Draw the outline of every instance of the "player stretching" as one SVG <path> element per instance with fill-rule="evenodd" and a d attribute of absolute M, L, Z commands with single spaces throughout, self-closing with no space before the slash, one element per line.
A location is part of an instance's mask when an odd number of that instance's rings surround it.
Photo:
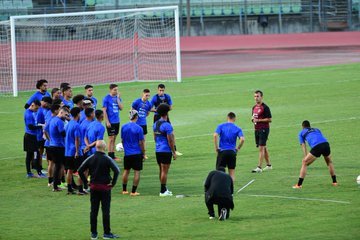
<path fill-rule="evenodd" d="M 216 170 L 220 167 L 224 168 L 228 167 L 228 171 L 233 181 L 235 181 L 235 177 L 236 157 L 237 153 L 241 148 L 244 142 L 244 138 L 243 134 L 242 129 L 235 125 L 236 115 L 231 111 L 227 116 L 227 122 L 219 125 L 216 130 L 214 134 L 214 138 L 215 150 L 217 154 L 217 159 Z M 239 144 L 237 148 L 236 145 L 237 138 L 239 138 Z M 220 141 L 217 140 L 220 136 Z"/>
<path fill-rule="evenodd" d="M 292 187 L 295 188 L 302 188 L 302 184 L 307 172 L 307 167 L 315 161 L 319 156 L 323 155 L 325 161 L 329 169 L 330 174 L 332 178 L 333 183 L 332 184 L 333 186 L 337 186 L 337 182 L 336 178 L 335 171 L 331 158 L 330 152 L 330 146 L 327 140 L 323 135 L 319 129 L 315 128 L 311 128 L 309 121 L 305 120 L 302 124 L 302 129 L 299 134 L 299 141 L 301 145 L 304 156 L 302 162 L 302 166 L 300 172 L 300 176 L 297 184 Z M 309 142 L 308 143 L 311 148 L 309 154 L 307 151 L 305 142 Z"/>
<path fill-rule="evenodd" d="M 110 90 L 108 95 L 104 97 L 103 102 L 103 107 L 104 117 L 107 129 L 109 139 L 108 144 L 108 155 L 115 160 L 119 160 L 115 157 L 115 146 L 116 138 L 119 132 L 120 124 L 120 122 L 119 111 L 123 109 L 123 105 L 122 100 L 118 91 L 118 85 L 114 84 L 110 84 L 109 88 Z"/>
<path fill-rule="evenodd" d="M 270 109 L 263 101 L 263 95 L 262 91 L 258 90 L 254 92 L 254 97 L 256 104 L 252 109 L 252 122 L 254 123 L 255 131 L 255 139 L 256 145 L 259 149 L 259 159 L 258 166 L 251 171 L 254 173 L 262 173 L 262 163 L 265 158 L 267 166 L 263 170 L 271 170 L 272 166 L 270 162 L 268 150 L 266 144 L 268 137 L 270 129 L 270 122 L 272 121 L 272 117 Z"/>

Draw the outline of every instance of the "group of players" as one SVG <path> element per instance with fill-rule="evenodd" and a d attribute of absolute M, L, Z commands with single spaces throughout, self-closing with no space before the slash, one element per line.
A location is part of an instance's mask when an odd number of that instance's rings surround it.
<path fill-rule="evenodd" d="M 36 177 L 43 178 L 48 177 L 48 186 L 53 188 L 54 193 L 67 187 L 67 193 L 83 195 L 88 193 L 88 186 L 79 178 L 76 184 L 73 176 L 84 160 L 96 152 L 96 141 L 104 139 L 105 130 L 107 130 L 108 138 L 107 148 L 109 157 L 116 161 L 121 161 L 115 155 L 116 139 L 120 129 L 120 112 L 124 107 L 123 102 L 116 84 L 110 84 L 109 93 L 103 98 L 101 110 L 99 108 L 97 99 L 93 96 L 93 86 L 86 85 L 84 94 L 73 95 L 71 86 L 67 83 L 62 83 L 59 88 L 53 88 L 51 94 L 47 91 L 48 85 L 47 79 L 38 80 L 36 86 L 38 91 L 32 95 L 25 105 L 24 119 L 25 123 L 24 148 L 26 155 L 26 169 L 28 178 Z M 168 117 L 168 113 L 172 107 L 172 100 L 169 94 L 165 94 L 165 84 L 159 84 L 156 93 L 150 101 L 150 89 L 144 89 L 141 96 L 132 103 L 129 114 L 130 122 L 122 125 L 121 130 L 121 136 L 124 152 L 123 194 L 130 194 L 127 190 L 128 177 L 131 169 L 134 169 L 134 178 L 131 196 L 138 196 L 137 188 L 144 160 L 148 158 L 145 151 L 145 136 L 148 132 L 146 119 L 150 112 L 154 112 L 154 124 L 153 128 L 156 144 L 156 157 L 160 172 L 159 176 L 161 184 L 159 196 L 171 196 L 172 192 L 166 188 L 167 174 L 172 160 L 182 153 L 176 151 L 173 129 Z M 45 150 L 48 163 L 47 176 L 43 173 L 42 162 L 42 156 Z M 31 168 L 35 168 L 37 172 L 36 176 L 32 173 Z"/>

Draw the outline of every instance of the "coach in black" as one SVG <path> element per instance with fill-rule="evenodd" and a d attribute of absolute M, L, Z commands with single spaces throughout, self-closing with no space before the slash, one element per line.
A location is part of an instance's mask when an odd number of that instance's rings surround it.
<path fill-rule="evenodd" d="M 78 172 L 85 186 L 89 183 L 88 182 L 84 173 L 89 168 L 90 180 L 90 187 L 91 193 L 90 197 L 91 205 L 90 221 L 91 225 L 91 239 L 98 239 L 97 228 L 97 217 L 99 209 L 100 201 L 102 206 L 104 232 L 103 239 L 110 239 L 119 238 L 116 234 L 111 233 L 110 226 L 110 210 L 111 194 L 111 190 L 115 185 L 120 171 L 114 160 L 105 154 L 106 144 L 104 140 L 100 140 L 96 142 L 96 152 L 85 160 L 78 170 Z M 110 168 L 114 173 L 113 178 L 111 178 L 110 173 Z"/>
<path fill-rule="evenodd" d="M 232 198 L 233 190 L 233 183 L 232 179 L 229 175 L 225 173 L 225 168 L 221 166 L 218 169 L 210 172 L 206 180 L 204 185 L 205 189 L 205 202 L 208 209 L 209 219 L 214 219 L 215 215 L 214 210 L 214 204 L 218 204 L 218 210 L 219 220 L 224 220 L 229 218 L 230 214 L 230 209 L 234 209 L 233 196 Z"/>

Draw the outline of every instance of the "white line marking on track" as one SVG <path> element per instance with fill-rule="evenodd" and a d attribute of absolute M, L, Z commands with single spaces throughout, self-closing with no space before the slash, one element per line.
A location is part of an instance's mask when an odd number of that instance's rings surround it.
<path fill-rule="evenodd" d="M 333 200 L 327 199 L 310 198 L 292 197 L 286 196 L 268 195 L 254 195 L 244 194 L 246 195 L 255 197 L 259 197 L 276 198 L 286 199 L 297 200 L 315 201 L 324 202 L 338 203 L 343 204 L 351 204 L 350 202 L 346 201 Z"/>

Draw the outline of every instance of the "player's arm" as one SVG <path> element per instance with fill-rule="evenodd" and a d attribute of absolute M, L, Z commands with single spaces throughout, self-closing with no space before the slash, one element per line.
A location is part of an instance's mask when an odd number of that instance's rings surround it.
<path fill-rule="evenodd" d="M 123 108 L 123 105 L 120 93 L 119 92 L 117 99 L 117 103 L 120 110 L 124 109 Z"/>
<path fill-rule="evenodd" d="M 307 154 L 307 151 L 306 144 L 304 143 L 302 143 L 301 146 L 303 153 L 304 158 Z"/>
<path fill-rule="evenodd" d="M 237 151 L 239 151 L 242 147 L 244 143 L 245 140 L 243 136 L 239 137 L 239 144 L 236 150 Z"/>
<path fill-rule="evenodd" d="M 143 139 L 139 141 L 139 145 L 143 156 L 143 160 L 145 160 L 144 156 L 146 155 L 145 152 L 146 152 L 145 147 L 145 140 Z"/>
<path fill-rule="evenodd" d="M 76 150 L 75 154 L 75 158 L 78 158 L 79 156 L 78 152 L 79 154 L 80 143 L 80 137 L 76 137 L 75 140 L 75 152 Z"/>
<path fill-rule="evenodd" d="M 272 122 L 272 118 L 262 118 L 264 119 L 253 118 L 253 122 L 256 123 L 260 123 L 260 122 L 264 123 L 268 123 Z"/>
<path fill-rule="evenodd" d="M 88 184 L 87 177 L 85 176 L 85 172 L 88 168 L 89 160 L 90 159 L 94 156 L 91 156 L 87 158 L 81 165 L 78 169 L 77 172 L 78 170 L 79 175 L 85 186 L 89 185 Z"/>
<path fill-rule="evenodd" d="M 219 152 L 218 139 L 219 134 L 216 132 L 215 132 L 213 136 L 215 151 L 217 154 Z"/>
<path fill-rule="evenodd" d="M 102 108 L 103 112 L 106 126 L 109 128 L 111 127 L 111 122 L 110 124 L 107 112 L 107 107 L 103 106 L 105 107 Z"/>
<path fill-rule="evenodd" d="M 176 160 L 175 142 L 175 137 L 172 131 L 170 134 L 167 134 L 167 139 L 173 155 L 174 160 Z"/>

